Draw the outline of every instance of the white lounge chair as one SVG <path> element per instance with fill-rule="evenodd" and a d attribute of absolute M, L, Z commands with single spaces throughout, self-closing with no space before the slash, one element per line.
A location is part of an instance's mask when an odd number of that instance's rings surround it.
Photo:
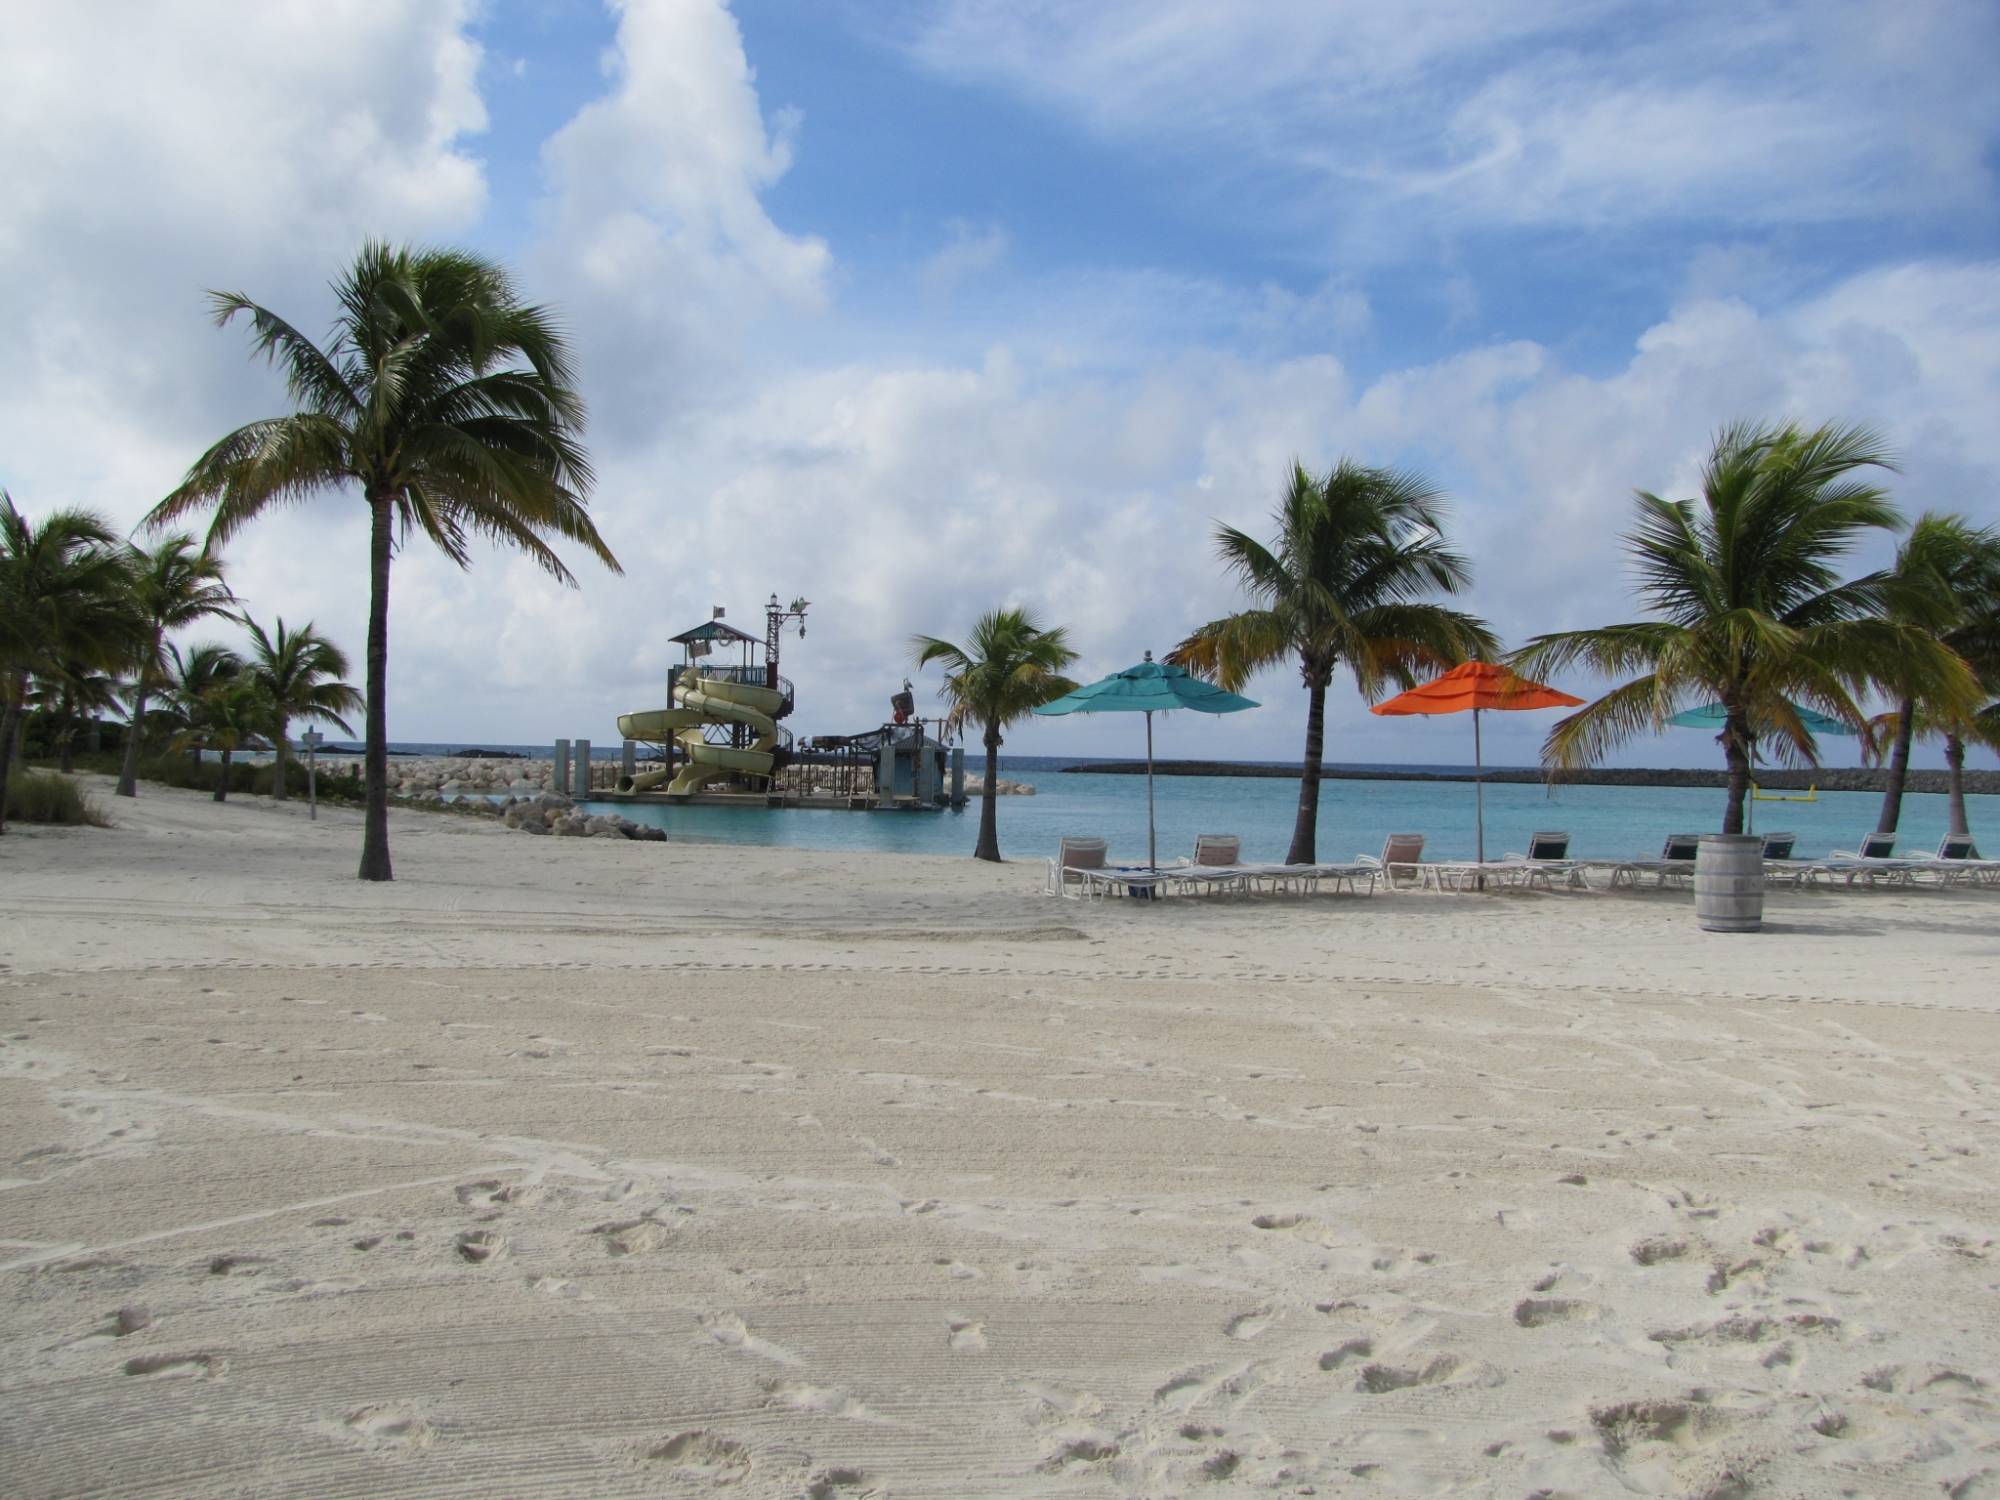
<path fill-rule="evenodd" d="M 1422 884 L 1423 874 L 1419 868 L 1426 837 L 1418 832 L 1388 835 L 1379 858 L 1357 853 L 1354 864 L 1365 869 L 1378 871 L 1391 890 L 1397 889 L 1399 879 L 1407 878 L 1412 885 Z"/>
<path fill-rule="evenodd" d="M 1069 897 L 1073 885 L 1078 898 L 1090 895 L 1094 874 L 1105 868 L 1107 841 L 1101 838 L 1065 838 L 1060 841 L 1058 856 L 1048 860 L 1044 894 Z"/>
<path fill-rule="evenodd" d="M 1182 892 L 1199 890 L 1210 893 L 1220 890 L 1251 891 L 1258 876 L 1253 867 L 1242 866 L 1240 858 L 1241 838 L 1235 835 L 1201 834 L 1196 837 L 1192 859 L 1173 867 L 1174 886 Z"/>
<path fill-rule="evenodd" d="M 1616 862 L 1611 868 L 1610 883 L 1615 890 L 1621 883 L 1636 890 L 1641 875 L 1655 876 L 1657 886 L 1664 887 L 1671 880 L 1692 879 L 1701 836 L 1696 833 L 1671 834 L 1664 841 L 1661 854 L 1657 859 Z"/>
<path fill-rule="evenodd" d="M 1532 834 L 1525 853 L 1509 851 L 1503 857 L 1503 863 L 1524 866 L 1522 879 L 1531 886 L 1539 878 L 1545 886 L 1552 886 L 1554 877 L 1561 876 L 1566 886 L 1581 889 L 1589 889 L 1584 873 L 1587 862 L 1568 859 L 1570 836 L 1566 831 L 1545 831 Z"/>
<path fill-rule="evenodd" d="M 1797 840 L 1796 834 L 1791 832 L 1769 832 L 1764 834 L 1762 854 L 1765 879 L 1768 885 L 1788 884 L 1796 887 L 1807 883 L 1813 872 L 1812 862 L 1794 860 L 1793 853 Z"/>
<path fill-rule="evenodd" d="M 2000 885 L 2000 860 L 1982 859 L 1972 837 L 1968 835 L 1947 835 L 1941 840 L 1935 855 L 1914 862 L 1920 870 L 1936 875 L 1940 884 L 1955 884 Z"/>

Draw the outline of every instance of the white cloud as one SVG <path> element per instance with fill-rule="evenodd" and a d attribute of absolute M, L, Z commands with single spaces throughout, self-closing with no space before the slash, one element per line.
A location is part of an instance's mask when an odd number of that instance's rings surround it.
<path fill-rule="evenodd" d="M 964 282 L 996 266 L 1005 256 L 1009 247 L 1009 238 L 1004 229 L 996 225 L 977 230 L 963 221 L 953 221 L 945 244 L 925 261 L 918 274 L 918 281 L 932 298 L 946 298 Z"/>
<path fill-rule="evenodd" d="M 887 38 L 940 76 L 1009 89 L 1110 138 L 1208 163 L 1211 190 L 1255 197 L 1268 215 L 1317 201 L 1342 226 L 1345 245 L 1397 240 L 1426 225 L 1550 225 L 1633 228 L 1650 221 L 1718 216 L 1756 224 L 1833 221 L 1895 213 L 1990 215 L 1992 173 L 1985 152 L 2000 117 L 2000 101 L 1983 77 L 2000 45 L 2000 15 L 1978 0 L 1938 0 L 1889 8 L 1864 0 L 1745 9 L 1717 1 L 1667 8 L 1622 0 L 1552 0 L 1510 5 L 1444 0 L 1389 6 L 1358 0 L 1220 7 L 1197 0 L 1109 0 L 1089 6 L 936 0 L 913 36 Z M 1306 175 L 1333 190 L 1287 199 L 1271 191 L 1272 180 Z"/>
<path fill-rule="evenodd" d="M 621 381 L 598 391 L 592 415 L 600 430 L 632 438 L 708 400 L 756 346 L 761 326 L 782 314 L 809 315 L 825 308 L 830 254 L 820 239 L 785 233 L 770 220 L 759 197 L 791 166 L 791 117 L 766 126 L 736 23 L 720 0 L 613 0 L 618 23 L 615 45 L 606 55 L 607 92 L 581 109 L 544 147 L 546 235 L 533 258 L 536 283 L 563 306 L 588 366 L 618 369 Z"/>

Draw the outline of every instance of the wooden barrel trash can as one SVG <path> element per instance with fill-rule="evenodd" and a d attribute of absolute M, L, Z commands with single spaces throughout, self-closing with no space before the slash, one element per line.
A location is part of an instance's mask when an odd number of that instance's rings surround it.
<path fill-rule="evenodd" d="M 1765 889 L 1761 838 L 1754 835 L 1714 835 L 1704 835 L 1699 839 L 1694 879 L 1697 924 L 1702 930 L 1714 932 L 1754 932 L 1761 929 Z"/>

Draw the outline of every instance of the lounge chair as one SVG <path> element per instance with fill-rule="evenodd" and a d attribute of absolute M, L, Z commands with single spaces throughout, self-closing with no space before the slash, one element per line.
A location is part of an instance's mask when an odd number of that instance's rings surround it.
<path fill-rule="evenodd" d="M 1525 853 L 1509 851 L 1503 857 L 1503 864 L 1525 867 L 1521 871 L 1524 882 L 1531 885 L 1539 878 L 1545 886 L 1552 885 L 1553 877 L 1560 875 L 1570 888 L 1588 889 L 1588 883 L 1584 875 L 1586 862 L 1568 859 L 1570 835 L 1563 831 L 1545 831 L 1532 834 Z"/>
<path fill-rule="evenodd" d="M 1173 866 L 1174 887 L 1183 892 L 1198 890 L 1211 893 L 1220 890 L 1251 891 L 1258 876 L 1251 867 L 1242 866 L 1240 858 L 1241 838 L 1235 835 L 1201 834 L 1196 837 L 1192 859 Z"/>
<path fill-rule="evenodd" d="M 1796 861 L 1792 856 L 1798 836 L 1791 832 L 1772 832 L 1764 834 L 1762 854 L 1766 883 L 1771 885 L 1788 884 L 1796 887 L 1805 884 L 1813 874 L 1813 865 L 1809 862 Z"/>
<path fill-rule="evenodd" d="M 1696 833 L 1671 834 L 1664 841 L 1661 854 L 1657 859 L 1621 861 L 1611 867 L 1610 886 L 1615 889 L 1622 883 L 1636 890 L 1641 875 L 1655 876 L 1657 886 L 1664 887 L 1669 881 L 1692 877 L 1699 846 L 1700 835 Z"/>
<path fill-rule="evenodd" d="M 1938 876 L 1940 883 L 2000 884 L 2000 860 L 1983 859 L 1970 835 L 1947 835 L 1942 839 L 1935 855 L 1915 862 L 1920 868 Z"/>
<path fill-rule="evenodd" d="M 1095 874 L 1105 868 L 1107 841 L 1101 838 L 1066 838 L 1060 841 L 1058 856 L 1048 861 L 1045 882 L 1045 895 L 1069 896 L 1073 885 L 1079 898 L 1090 895 Z"/>
<path fill-rule="evenodd" d="M 1426 836 L 1417 833 L 1391 834 L 1386 840 L 1380 858 L 1361 854 L 1356 854 L 1354 864 L 1366 870 L 1378 871 L 1391 890 L 1397 888 L 1399 878 L 1407 878 L 1412 885 L 1422 884 L 1423 874 L 1419 867 Z"/>

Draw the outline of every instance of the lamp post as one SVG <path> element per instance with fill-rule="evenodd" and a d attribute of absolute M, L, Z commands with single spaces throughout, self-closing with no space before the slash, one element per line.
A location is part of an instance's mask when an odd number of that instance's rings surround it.
<path fill-rule="evenodd" d="M 775 689 L 779 683 L 777 670 L 782 631 L 786 620 L 797 620 L 799 637 L 803 638 L 805 631 L 805 619 L 809 601 L 802 597 L 795 598 L 789 606 L 782 605 L 774 591 L 767 602 L 766 670 L 768 687 Z"/>
<path fill-rule="evenodd" d="M 324 741 L 324 736 L 315 728 L 308 728 L 300 738 L 307 751 L 309 791 L 309 820 L 316 820 L 316 750 Z"/>

